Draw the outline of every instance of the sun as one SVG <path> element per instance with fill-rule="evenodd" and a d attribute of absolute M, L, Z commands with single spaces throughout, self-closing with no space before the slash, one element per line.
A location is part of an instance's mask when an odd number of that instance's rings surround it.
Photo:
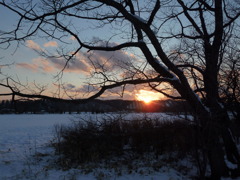
<path fill-rule="evenodd" d="M 163 96 L 159 93 L 157 93 L 150 91 L 145 90 L 141 90 L 136 94 L 135 95 L 137 100 L 142 101 L 143 101 L 147 104 L 148 104 L 152 101 L 161 99 L 162 97 Z"/>

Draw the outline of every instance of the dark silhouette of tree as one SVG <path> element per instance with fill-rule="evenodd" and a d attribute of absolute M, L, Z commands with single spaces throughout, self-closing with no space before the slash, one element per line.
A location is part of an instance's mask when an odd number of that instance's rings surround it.
<path fill-rule="evenodd" d="M 229 129 L 230 119 L 220 99 L 219 88 L 219 71 L 225 59 L 226 47 L 230 39 L 239 38 L 238 30 L 239 26 L 240 7 L 238 0 L 190 0 L 186 1 L 178 0 L 167 0 L 143 1 L 121 0 L 117 1 L 109 0 L 74 0 L 60 1 L 52 0 L 48 1 L 42 0 L 37 2 L 27 1 L 7 1 L 1 0 L 0 5 L 14 12 L 19 19 L 14 28 L 8 32 L 1 31 L 0 38 L 1 45 L 6 48 L 13 42 L 19 43 L 36 36 L 54 39 L 61 43 L 66 47 L 69 43 L 66 37 L 73 37 L 76 41 L 74 49 L 63 48 L 58 50 L 58 55 L 54 55 L 42 50 L 37 50 L 40 54 L 48 58 L 65 58 L 65 63 L 58 77 L 59 79 L 63 73 L 76 59 L 77 54 L 83 51 L 92 66 L 91 78 L 95 81 L 89 81 L 89 85 L 98 91 L 84 99 L 75 99 L 70 96 L 64 100 L 79 103 L 99 97 L 108 90 L 119 87 L 124 91 L 127 85 L 135 85 L 146 84 L 154 90 L 174 99 L 185 99 L 192 107 L 196 114 L 195 124 L 200 127 L 208 157 L 213 179 L 219 179 L 223 176 L 230 176 L 231 173 L 224 160 L 225 154 L 230 162 L 240 165 L 240 156 Z M 61 97 L 44 95 L 41 87 L 36 93 L 22 91 L 21 83 L 7 77 L 5 82 L 1 82 L 1 86 L 9 89 L 11 93 L 2 93 L 6 95 L 12 95 L 14 100 L 15 96 L 29 98 L 41 98 L 64 101 Z M 108 30 L 111 35 L 103 40 L 99 38 L 88 41 L 81 33 L 85 21 L 92 22 L 98 30 Z M 123 52 L 133 50 L 139 55 L 139 61 L 134 57 L 126 61 L 113 55 L 103 62 L 93 56 L 95 52 Z M 170 93 L 169 88 L 174 89 L 176 93 Z M 113 40 L 118 39 L 118 44 Z M 114 64 L 109 67 L 109 63 Z"/>
<path fill-rule="evenodd" d="M 220 69 L 219 78 L 220 96 L 223 100 L 227 109 L 232 112 L 232 113 L 235 118 L 235 119 L 240 120 L 240 69 L 240 50 L 238 46 L 239 42 L 239 40 L 237 41 L 231 42 L 228 48 L 228 50 L 225 54 L 226 58 L 225 56 L 222 67 Z"/>

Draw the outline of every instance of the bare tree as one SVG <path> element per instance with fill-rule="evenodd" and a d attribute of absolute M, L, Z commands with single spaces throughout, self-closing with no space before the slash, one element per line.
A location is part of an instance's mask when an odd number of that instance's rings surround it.
<path fill-rule="evenodd" d="M 235 38 L 237 33 L 236 27 L 239 27 L 240 6 L 238 0 L 190 0 L 186 1 L 178 0 L 161 0 L 150 1 L 120 0 L 116 1 L 108 0 L 74 0 L 60 1 L 52 0 L 48 1 L 42 0 L 38 2 L 27 1 L 7 1 L 1 0 L 0 5 L 14 12 L 19 19 L 16 25 L 11 31 L 5 32 L 1 31 L 0 38 L 0 43 L 3 47 L 7 47 L 13 42 L 20 43 L 32 37 L 40 36 L 57 40 L 66 46 L 69 42 L 66 37 L 72 37 L 76 40 L 75 47 L 71 49 L 62 48 L 57 51 L 58 55 L 49 54 L 45 51 L 41 51 L 42 55 L 49 58 L 65 58 L 65 64 L 61 73 L 74 61 L 78 53 L 84 50 L 95 71 L 91 74 L 95 81 L 89 84 L 95 87 L 98 86 L 98 92 L 85 99 L 70 99 L 74 102 L 80 102 L 99 97 L 107 90 L 118 87 L 124 87 L 129 84 L 146 84 L 154 90 L 169 97 L 185 99 L 190 103 L 197 115 L 195 122 L 201 129 L 202 135 L 204 135 L 207 152 L 213 178 L 218 180 L 222 176 L 229 176 L 230 172 L 224 160 L 225 153 L 229 161 L 240 166 L 240 157 L 236 145 L 232 139 L 229 124 L 230 120 L 224 106 L 220 101 L 219 88 L 219 72 L 225 57 L 225 47 L 229 40 Z M 113 56 L 103 62 L 93 57 L 93 53 L 98 51 L 117 52 L 129 51 L 130 49 L 140 56 L 140 63 L 135 59 L 127 63 Z M 99 31 L 103 29 L 114 33 L 107 40 L 96 39 L 90 40 L 82 36 L 81 32 L 84 28 L 85 21 L 92 22 Z M 61 97 L 54 97 L 33 93 L 26 93 L 22 92 L 8 80 L 0 85 L 10 89 L 10 93 L 13 97 L 18 96 L 22 97 L 37 98 L 61 99 Z M 109 71 L 109 62 L 119 67 L 116 71 Z M 174 89 L 179 96 L 174 96 L 168 92 L 169 87 Z"/>
<path fill-rule="evenodd" d="M 228 47 L 226 52 L 224 53 L 225 57 L 223 63 L 223 64 L 220 69 L 219 78 L 219 86 L 220 96 L 225 104 L 225 108 L 232 112 L 233 116 L 239 121 L 240 117 L 240 83 L 239 85 L 240 79 L 240 50 L 238 46 L 239 42 L 239 38 L 237 39 L 233 39 L 236 40 L 230 43 L 229 42 L 230 47 Z"/>

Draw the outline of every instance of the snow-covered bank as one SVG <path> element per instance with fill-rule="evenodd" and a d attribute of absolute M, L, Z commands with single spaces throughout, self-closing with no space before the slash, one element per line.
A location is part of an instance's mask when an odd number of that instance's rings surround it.
<path fill-rule="evenodd" d="M 94 166 L 90 173 L 86 173 L 81 169 L 73 169 L 65 171 L 57 169 L 52 163 L 54 158 L 54 154 L 53 149 L 49 148 L 47 145 L 53 137 L 53 128 L 55 124 L 70 124 L 72 120 L 84 118 L 98 119 L 111 116 L 115 116 L 112 114 L 105 115 L 99 114 L 83 113 L 79 115 L 75 114 L 71 115 L 67 114 L 28 114 L 14 115 L 16 114 L 8 115 L 0 115 L 0 179 L 76 179 L 86 180 L 101 179 L 116 179 L 120 180 L 129 179 L 149 179 L 174 180 L 187 179 L 188 175 L 186 177 L 174 169 L 166 165 L 156 171 L 147 168 L 141 167 L 141 169 L 130 173 L 124 170 L 120 173 L 112 170 Z M 123 116 L 127 119 L 131 119 L 133 117 L 138 117 L 147 116 L 153 118 L 161 117 L 165 120 L 171 120 L 172 116 L 160 113 L 144 114 L 127 114 L 115 115 L 116 116 Z M 187 161 L 182 163 L 190 165 Z"/>

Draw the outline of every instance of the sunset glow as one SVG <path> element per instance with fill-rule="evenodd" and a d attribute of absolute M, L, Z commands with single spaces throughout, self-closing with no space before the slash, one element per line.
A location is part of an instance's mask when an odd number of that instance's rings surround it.
<path fill-rule="evenodd" d="M 159 93 L 157 93 L 150 91 L 145 90 L 141 90 L 136 94 L 135 95 L 137 100 L 142 101 L 144 101 L 146 103 L 150 103 L 152 101 L 156 100 L 160 100 L 162 97 L 163 96 Z"/>

